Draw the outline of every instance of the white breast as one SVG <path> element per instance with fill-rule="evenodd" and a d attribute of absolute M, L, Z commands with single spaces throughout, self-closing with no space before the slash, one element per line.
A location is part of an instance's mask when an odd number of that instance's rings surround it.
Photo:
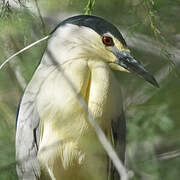
<path fill-rule="evenodd" d="M 43 166 L 56 177 L 63 176 L 58 169 L 67 169 L 72 168 L 75 164 L 78 166 L 88 163 L 90 159 L 94 159 L 94 154 L 102 154 L 98 157 L 100 163 L 92 167 L 91 171 L 94 171 L 94 168 L 101 168 L 105 173 L 107 169 L 107 162 L 105 163 L 107 159 L 105 153 L 100 144 L 93 130 L 90 126 L 87 120 L 87 116 L 73 91 L 61 73 L 56 69 L 47 78 L 41 88 L 37 98 L 37 105 L 40 116 L 42 126 L 38 157 L 41 164 Z M 111 129 L 111 121 L 117 117 L 120 113 L 121 108 L 120 89 L 117 85 L 118 84 L 112 72 L 106 63 L 99 61 L 94 61 L 76 60 L 63 65 L 64 72 L 73 83 L 78 93 L 82 95 L 94 117 L 99 123 L 102 128 L 106 132 Z"/>

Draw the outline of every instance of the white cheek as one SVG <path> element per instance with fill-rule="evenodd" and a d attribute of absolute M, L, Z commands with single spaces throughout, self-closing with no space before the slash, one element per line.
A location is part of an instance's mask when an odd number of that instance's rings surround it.
<path fill-rule="evenodd" d="M 74 25 L 70 24 L 67 24 L 57 29 L 52 36 L 48 43 L 48 47 L 49 49 L 57 59 L 58 63 L 62 64 L 68 61 L 73 60 L 80 58 L 88 59 L 89 58 L 95 58 L 101 60 L 103 60 L 107 58 L 109 53 L 105 48 L 104 44 L 102 42 L 101 36 L 98 34 L 93 30 L 87 27 Z"/>

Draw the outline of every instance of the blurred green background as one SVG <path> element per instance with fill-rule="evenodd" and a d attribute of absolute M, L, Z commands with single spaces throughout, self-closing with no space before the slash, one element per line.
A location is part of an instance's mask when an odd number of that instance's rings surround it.
<path fill-rule="evenodd" d="M 123 73 L 116 73 L 122 84 L 124 103 L 127 119 L 127 142 L 126 165 L 133 180 L 180 180 L 180 109 L 180 49 L 180 0 L 160 0 L 156 1 L 152 0 L 96 0 L 94 6 L 86 8 L 89 0 L 27 0 L 1 0 L 0 9 L 0 64 L 8 57 L 22 48 L 48 34 L 58 23 L 67 17 L 77 14 L 81 14 L 90 12 L 94 15 L 101 16 L 116 25 L 123 34 L 131 50 L 132 54 L 144 64 L 148 70 L 152 72 L 159 82 L 160 88 L 155 88 L 138 77 L 131 74 Z M 17 179 L 15 168 L 15 150 L 14 146 L 15 136 L 15 122 L 17 105 L 20 98 L 26 85 L 30 80 L 35 69 L 42 56 L 46 43 L 46 41 L 32 48 L 18 56 L 10 63 L 0 70 L 0 180 L 13 180 Z"/>

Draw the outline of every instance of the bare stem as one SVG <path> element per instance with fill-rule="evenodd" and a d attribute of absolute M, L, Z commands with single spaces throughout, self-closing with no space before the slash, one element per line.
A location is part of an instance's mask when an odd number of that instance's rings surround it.
<path fill-rule="evenodd" d="M 49 38 L 49 35 L 48 35 L 44 37 L 43 38 L 38 40 L 39 41 L 36 41 L 33 43 L 20 50 L 11 56 L 3 62 L 0 66 L 0 71 L 4 66 L 5 65 L 9 62 L 16 56 L 27 50 L 36 45 L 45 40 Z"/>

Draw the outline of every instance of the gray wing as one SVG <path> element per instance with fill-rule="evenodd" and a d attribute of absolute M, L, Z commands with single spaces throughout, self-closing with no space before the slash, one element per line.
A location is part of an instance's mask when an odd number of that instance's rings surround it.
<path fill-rule="evenodd" d="M 37 179 L 40 173 L 36 157 L 38 149 L 39 134 L 39 130 L 40 126 L 39 125 L 39 117 L 35 104 L 35 100 L 33 96 L 29 91 L 25 91 L 20 104 L 19 107 L 19 111 L 17 119 L 16 143 L 16 151 L 17 169 L 18 175 L 20 179 L 27 179 L 32 180 Z"/>
<path fill-rule="evenodd" d="M 126 121 L 124 111 L 122 111 L 122 112 L 118 119 L 117 120 L 112 122 L 112 133 L 114 142 L 114 146 L 115 150 L 117 153 L 121 161 L 124 163 L 125 159 L 125 155 L 126 139 Z M 120 177 L 118 173 L 115 168 L 114 168 L 112 164 L 111 167 L 111 180 L 120 180 Z"/>
<path fill-rule="evenodd" d="M 19 179 L 26 180 L 35 180 L 39 178 L 40 176 L 40 170 L 37 159 L 38 146 L 39 142 L 40 134 L 40 120 L 37 108 L 36 103 L 37 96 L 43 82 L 46 78 L 49 72 L 47 67 L 41 64 L 40 64 L 33 77 L 26 89 L 19 105 L 19 108 L 17 118 L 16 140 L 16 153 L 17 167 L 17 171 L 19 178 Z"/>

